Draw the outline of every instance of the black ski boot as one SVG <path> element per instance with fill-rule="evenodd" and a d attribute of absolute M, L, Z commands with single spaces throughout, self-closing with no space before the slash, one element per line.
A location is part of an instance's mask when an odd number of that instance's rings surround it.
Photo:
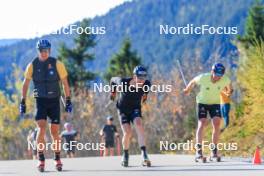
<path fill-rule="evenodd" d="M 128 167 L 128 162 L 129 158 L 128 151 L 125 151 L 122 157 L 121 165 L 124 167 Z"/>

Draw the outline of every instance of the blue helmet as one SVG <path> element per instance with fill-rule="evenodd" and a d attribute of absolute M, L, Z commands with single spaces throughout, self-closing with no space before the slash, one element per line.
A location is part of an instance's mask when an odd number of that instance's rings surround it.
<path fill-rule="evenodd" d="M 136 66 L 133 71 L 133 74 L 137 76 L 138 77 L 140 77 L 145 78 L 147 75 L 147 69 L 144 67 L 140 65 L 138 66 Z"/>
<path fill-rule="evenodd" d="M 224 65 L 220 63 L 217 63 L 212 66 L 212 70 L 215 74 L 216 76 L 221 77 L 225 74 L 225 69 Z"/>
<path fill-rule="evenodd" d="M 38 41 L 36 45 L 36 47 L 38 50 L 45 49 L 50 49 L 51 47 L 51 45 L 49 41 L 45 39 L 42 39 Z"/>

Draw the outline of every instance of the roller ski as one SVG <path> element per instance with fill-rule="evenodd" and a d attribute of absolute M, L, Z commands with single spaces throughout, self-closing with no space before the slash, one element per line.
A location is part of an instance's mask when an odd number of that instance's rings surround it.
<path fill-rule="evenodd" d="M 122 160 L 121 166 L 122 165 L 124 167 L 128 167 L 128 160 Z"/>
<path fill-rule="evenodd" d="M 145 156 L 147 155 L 143 156 L 142 166 L 145 167 L 151 167 L 151 162 L 147 156 Z"/>
<path fill-rule="evenodd" d="M 215 155 L 211 155 L 209 160 L 212 161 L 221 162 L 221 156 Z"/>
<path fill-rule="evenodd" d="M 121 162 L 121 166 L 126 167 L 128 167 L 128 162 L 129 156 L 124 154 Z"/>
<path fill-rule="evenodd" d="M 195 162 L 199 162 L 206 163 L 207 162 L 207 158 L 203 156 L 202 151 L 203 150 L 198 150 L 200 151 L 197 151 L 195 158 Z"/>
<path fill-rule="evenodd" d="M 151 161 L 149 160 L 143 160 L 142 165 L 144 167 L 151 167 Z"/>
<path fill-rule="evenodd" d="M 63 167 L 61 160 L 55 160 L 54 162 L 56 170 L 60 172 L 61 170 L 62 172 L 62 165 Z"/>
<path fill-rule="evenodd" d="M 39 172 L 44 172 L 45 170 L 45 161 L 39 161 L 37 168 L 38 168 Z"/>

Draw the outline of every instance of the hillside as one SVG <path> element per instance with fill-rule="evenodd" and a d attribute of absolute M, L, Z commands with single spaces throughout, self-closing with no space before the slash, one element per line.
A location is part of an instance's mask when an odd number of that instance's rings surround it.
<path fill-rule="evenodd" d="M 20 41 L 21 40 L 23 39 L 0 39 L 0 47 L 12 45 L 13 44 Z"/>
<path fill-rule="evenodd" d="M 243 33 L 244 24 L 247 11 L 254 0 L 221 1 L 223 0 L 208 1 L 202 0 L 197 1 L 193 0 L 189 1 L 185 0 L 181 0 L 177 1 L 173 0 L 136 0 L 131 2 L 127 2 L 111 10 L 103 16 L 98 16 L 92 19 L 92 26 L 106 26 L 106 35 L 97 35 L 97 45 L 93 50 L 97 59 L 87 66 L 98 72 L 103 71 L 107 65 L 109 58 L 119 49 L 121 41 L 128 35 L 132 40 L 133 48 L 137 50 L 139 55 L 143 57 L 145 65 L 155 63 L 163 66 L 164 68 L 169 69 L 173 60 L 177 58 L 185 57 L 191 60 L 193 55 L 198 55 L 204 63 L 216 52 L 221 57 L 229 57 L 231 52 L 237 49 L 230 43 L 237 35 L 160 35 L 160 25 L 179 26 L 185 26 L 190 23 L 199 26 L 206 24 L 213 26 L 237 26 L 239 34 Z M 16 63 L 23 68 L 35 55 L 35 44 L 37 39 L 23 40 L 10 46 L 0 47 L 0 81 L 1 79 L 0 89 L 5 89 L 5 78 L 11 71 L 11 64 Z M 56 48 L 60 42 L 65 42 L 71 47 L 73 35 L 47 35 L 46 38 L 50 39 L 53 45 L 53 56 L 57 54 Z"/>

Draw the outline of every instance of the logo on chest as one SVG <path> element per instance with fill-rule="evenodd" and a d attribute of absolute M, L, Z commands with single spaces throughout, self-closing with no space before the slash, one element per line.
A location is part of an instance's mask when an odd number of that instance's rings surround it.
<path fill-rule="evenodd" d="M 52 65 L 50 64 L 48 64 L 48 68 L 49 72 L 50 75 L 54 75 L 54 71 Z"/>
<path fill-rule="evenodd" d="M 209 91 L 210 89 L 210 87 L 206 87 L 206 90 Z M 216 88 L 219 90 L 221 90 L 221 87 L 219 86 Z"/>
<path fill-rule="evenodd" d="M 52 70 L 50 70 L 49 73 L 50 75 L 54 75 L 54 71 Z"/>

